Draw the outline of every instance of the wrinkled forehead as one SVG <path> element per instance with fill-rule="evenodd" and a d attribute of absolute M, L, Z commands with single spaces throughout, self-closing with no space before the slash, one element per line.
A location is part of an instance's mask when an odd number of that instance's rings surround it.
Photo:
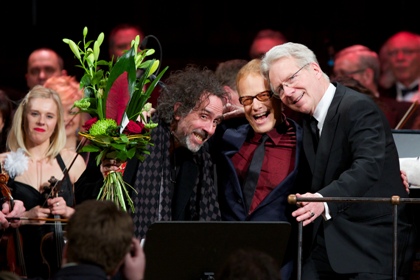
<path fill-rule="evenodd" d="M 209 93 L 204 93 L 201 97 L 200 101 L 196 104 L 195 110 L 200 111 L 205 111 L 209 113 L 216 115 L 214 116 L 220 115 L 223 113 L 223 109 L 225 104 L 225 100 L 222 98 L 213 94 Z"/>
<path fill-rule="evenodd" d="M 273 81 L 277 81 L 279 82 L 283 81 L 289 77 L 291 75 L 298 69 L 298 65 L 296 61 L 293 58 L 289 57 L 284 57 L 272 62 L 272 63 L 269 69 L 268 76 L 269 74 L 270 83 L 273 83 Z"/>

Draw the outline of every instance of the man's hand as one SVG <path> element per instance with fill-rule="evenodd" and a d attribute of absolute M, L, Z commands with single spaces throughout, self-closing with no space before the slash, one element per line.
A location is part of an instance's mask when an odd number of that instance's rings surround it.
<path fill-rule="evenodd" d="M 122 272 L 124 279 L 131 280 L 142 280 L 144 277 L 145 268 L 146 264 L 146 260 L 145 255 L 143 249 L 140 244 L 140 242 L 137 238 L 133 238 L 132 242 L 131 251 L 125 256 L 122 268 Z"/>
<path fill-rule="evenodd" d="M 318 217 L 323 214 L 325 209 L 323 203 L 315 202 L 308 202 L 302 201 L 304 202 L 298 202 L 297 205 L 299 208 L 293 212 L 292 211 L 292 216 L 295 217 L 297 222 L 303 221 L 303 226 L 305 226 L 313 222 Z M 305 197 L 309 198 L 313 197 L 317 198 L 321 197 L 317 194 L 309 193 L 301 194 L 297 193 L 296 196 L 299 197 Z"/>
<path fill-rule="evenodd" d="M 227 119 L 239 117 L 245 117 L 244 107 L 242 106 L 237 106 L 230 103 L 227 103 L 224 108 L 223 119 Z"/>
<path fill-rule="evenodd" d="M 405 171 L 401 170 L 400 169 L 401 175 L 401 176 L 405 189 L 408 194 L 410 193 L 409 185 L 410 187 L 410 185 L 408 181 L 408 177 Z"/>

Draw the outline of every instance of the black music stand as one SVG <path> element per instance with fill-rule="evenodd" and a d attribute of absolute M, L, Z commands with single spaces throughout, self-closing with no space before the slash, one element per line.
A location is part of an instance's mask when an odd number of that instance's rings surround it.
<path fill-rule="evenodd" d="M 144 250 L 146 258 L 145 280 L 177 279 L 188 280 L 211 280 L 226 259 L 233 251 L 241 248 L 258 250 L 266 253 L 274 258 L 278 263 L 282 264 L 291 231 L 291 225 L 287 222 L 249 222 L 215 222 L 167 221 L 165 222 L 156 222 L 149 227 L 144 245 Z"/>

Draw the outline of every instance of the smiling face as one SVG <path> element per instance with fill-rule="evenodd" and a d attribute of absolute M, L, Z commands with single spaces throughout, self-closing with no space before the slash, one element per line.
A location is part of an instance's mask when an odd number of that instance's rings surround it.
<path fill-rule="evenodd" d="M 276 93 L 279 94 L 281 99 L 284 104 L 293 110 L 306 114 L 313 114 L 317 105 L 325 92 L 329 84 L 330 83 L 323 78 L 323 73 L 317 63 L 310 63 L 303 67 L 299 67 L 293 58 L 284 58 L 278 60 L 272 64 L 269 73 L 270 82 Z M 281 87 L 284 90 L 280 90 Z"/>
<path fill-rule="evenodd" d="M 266 101 L 260 101 L 256 98 L 253 98 L 252 104 L 248 105 L 244 105 L 245 116 L 255 132 L 260 133 L 266 133 L 273 129 L 278 121 L 281 122 L 282 118 L 282 106 L 281 102 L 278 98 L 272 97 Z M 239 80 L 237 86 L 241 97 L 246 96 L 255 96 L 260 93 L 269 90 L 268 84 L 261 74 L 251 73 L 246 75 Z"/>
<path fill-rule="evenodd" d="M 178 122 L 177 123 L 176 128 L 173 132 L 173 134 L 178 141 L 178 144 L 187 148 L 193 152 L 198 152 L 206 140 L 214 134 L 217 125 L 220 121 L 223 113 L 223 105 L 222 101 L 218 96 L 210 95 L 207 100 L 203 100 L 198 107 L 194 109 L 184 117 L 175 114 L 175 118 Z"/>
<path fill-rule="evenodd" d="M 53 99 L 49 98 L 33 98 L 28 105 L 28 108 L 26 114 L 26 125 L 25 123 L 26 141 L 29 146 L 40 145 L 44 143 L 48 143 L 49 144 L 51 136 L 52 136 L 57 126 L 58 116 L 58 109 L 57 105 Z"/>

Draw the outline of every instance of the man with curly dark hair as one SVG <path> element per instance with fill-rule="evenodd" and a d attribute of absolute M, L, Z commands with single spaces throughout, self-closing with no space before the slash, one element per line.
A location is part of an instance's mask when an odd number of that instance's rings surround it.
<path fill-rule="evenodd" d="M 161 90 L 153 120 L 158 125 L 151 133 L 151 142 L 154 144 L 149 147 L 150 154 L 141 162 L 133 159 L 128 162 L 124 172 L 124 181 L 130 184 L 136 190 L 131 193 L 135 208 L 133 215 L 136 237 L 144 238 L 149 227 L 153 222 L 174 220 L 195 221 L 215 221 L 220 220 L 220 214 L 215 181 L 214 167 L 208 151 L 207 141 L 214 133 L 222 118 L 225 103 L 227 99 L 226 93 L 212 70 L 194 65 L 188 65 L 184 69 L 172 72 L 166 80 L 165 85 Z M 110 160 L 102 163 L 102 172 L 116 170 L 120 166 L 114 161 Z M 84 184 L 83 189 L 91 188 Z M 101 181 L 96 185 L 101 187 Z M 97 194 L 92 193 L 92 199 Z"/>

